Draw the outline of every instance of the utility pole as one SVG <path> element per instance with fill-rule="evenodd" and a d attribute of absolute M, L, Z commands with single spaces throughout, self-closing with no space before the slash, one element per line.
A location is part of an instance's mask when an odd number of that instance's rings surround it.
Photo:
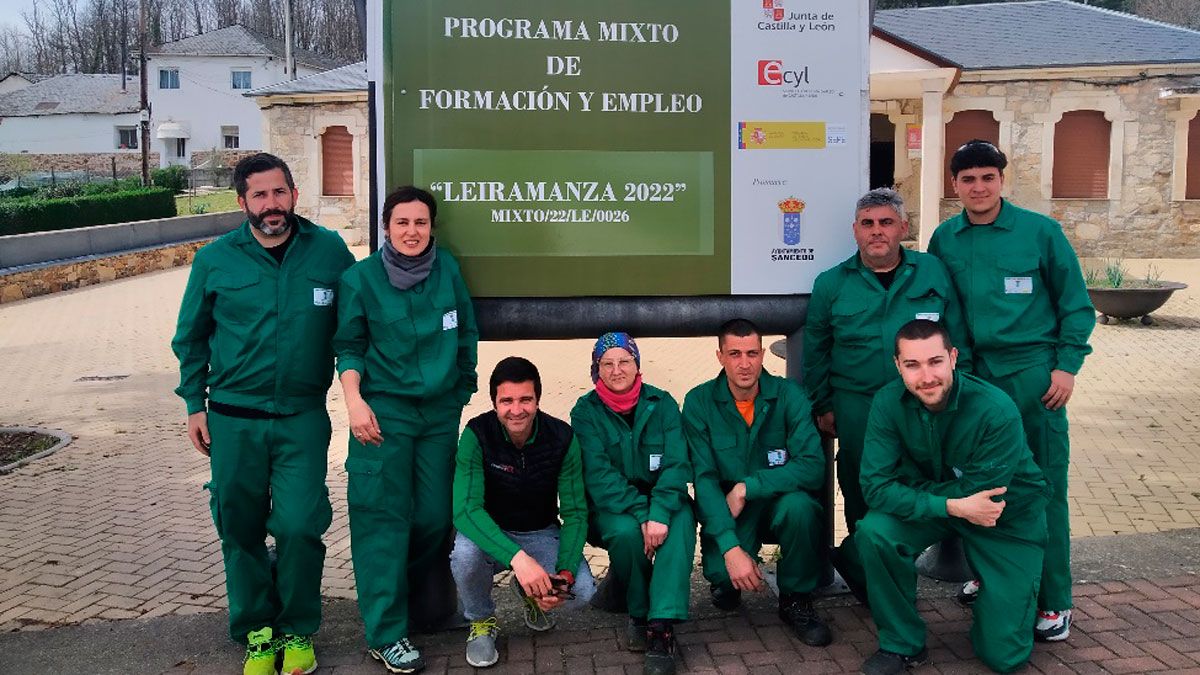
<path fill-rule="evenodd" d="M 285 70 L 289 80 L 293 80 L 297 79 L 295 55 L 293 19 L 293 0 L 285 0 Z"/>
<path fill-rule="evenodd" d="M 150 126 L 150 112 L 148 100 L 148 87 L 146 29 L 147 16 L 146 5 L 146 0 L 139 0 L 139 44 L 140 108 L 139 112 L 140 128 L 140 142 L 142 185 L 147 188 L 150 184 L 149 161 Z"/>

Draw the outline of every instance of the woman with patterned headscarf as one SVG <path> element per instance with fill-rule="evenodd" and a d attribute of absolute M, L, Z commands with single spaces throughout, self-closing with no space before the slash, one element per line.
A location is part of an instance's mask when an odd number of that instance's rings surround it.
<path fill-rule="evenodd" d="M 646 651 L 645 673 L 675 673 L 673 624 L 687 618 L 696 525 L 687 487 L 692 475 L 677 402 L 669 393 L 642 382 L 640 355 L 636 342 L 627 333 L 611 332 L 599 337 L 592 351 L 591 376 L 596 388 L 579 399 L 570 416 L 582 452 L 593 539 L 610 553 L 610 571 L 626 586 L 629 613 L 628 648 L 632 651 Z"/>

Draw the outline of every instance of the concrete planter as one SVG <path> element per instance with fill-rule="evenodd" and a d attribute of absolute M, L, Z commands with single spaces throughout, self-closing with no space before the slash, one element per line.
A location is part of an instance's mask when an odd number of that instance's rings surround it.
<path fill-rule="evenodd" d="M 1088 293 L 1095 309 L 1101 314 L 1097 319 L 1100 324 L 1115 323 L 1117 319 L 1130 319 L 1139 317 L 1142 325 L 1150 325 L 1154 322 L 1150 314 L 1164 305 L 1175 291 L 1187 288 L 1186 284 L 1175 282 L 1161 282 L 1161 286 L 1153 288 L 1088 288 Z"/>

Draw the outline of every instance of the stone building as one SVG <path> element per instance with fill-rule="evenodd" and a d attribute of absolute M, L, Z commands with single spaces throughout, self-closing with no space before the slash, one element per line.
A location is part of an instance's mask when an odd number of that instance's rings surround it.
<path fill-rule="evenodd" d="M 1017 203 L 1057 218 L 1082 257 L 1196 258 L 1200 251 L 1200 32 L 1064 0 L 880 11 L 876 16 L 871 69 L 872 184 L 896 184 L 912 208 L 922 247 L 939 221 L 960 209 L 948 185 L 948 156 L 964 141 L 979 137 L 995 142 L 1010 158 L 1005 192 Z"/>
<path fill-rule="evenodd" d="M 263 118 L 264 149 L 283 158 L 290 166 L 299 194 L 297 211 L 324 226 L 340 230 L 350 244 L 367 243 L 369 221 L 369 138 L 366 65 L 360 62 L 322 73 L 257 89 L 248 93 L 259 105 Z"/>

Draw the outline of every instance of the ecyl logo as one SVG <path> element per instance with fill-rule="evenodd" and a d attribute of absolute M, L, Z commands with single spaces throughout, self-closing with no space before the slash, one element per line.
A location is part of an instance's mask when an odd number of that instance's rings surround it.
<path fill-rule="evenodd" d="M 809 84 L 809 67 L 807 66 L 800 70 L 785 70 L 782 60 L 758 60 L 758 84 L 764 86 L 780 86 L 787 84 L 793 87 L 797 87 L 801 84 Z"/>

